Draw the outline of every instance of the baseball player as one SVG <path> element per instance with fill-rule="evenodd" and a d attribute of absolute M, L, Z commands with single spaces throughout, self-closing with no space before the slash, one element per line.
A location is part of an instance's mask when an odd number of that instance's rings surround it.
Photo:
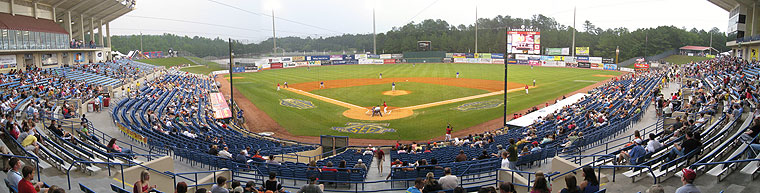
<path fill-rule="evenodd" d="M 529 88 L 527 84 L 525 87 L 525 90 L 526 94 L 529 94 Z"/>
<path fill-rule="evenodd" d="M 536 85 L 536 81 L 537 80 L 533 79 L 533 84 L 534 88 Z"/>
<path fill-rule="evenodd" d="M 320 83 L 320 88 L 324 88 L 324 83 L 322 80 Z M 535 83 L 534 82 L 534 84 L 535 84 Z"/>
<path fill-rule="evenodd" d="M 453 129 L 452 128 L 450 125 L 450 124 L 447 123 L 446 131 L 445 140 L 447 141 L 451 140 L 451 133 Z"/>
<path fill-rule="evenodd" d="M 280 85 L 281 84 L 277 83 L 277 91 L 280 91 Z"/>
<path fill-rule="evenodd" d="M 382 79 L 382 73 L 379 73 L 379 79 Z"/>
<path fill-rule="evenodd" d="M 373 109 L 373 118 L 375 114 L 378 114 L 381 118 L 383 115 L 379 106 L 375 106 Z"/>
<path fill-rule="evenodd" d="M 395 84 L 396 86 L 395 82 L 392 82 L 392 91 L 395 91 Z"/>
<path fill-rule="evenodd" d="M 288 83 L 286 82 L 284 82 L 284 86 L 285 88 L 289 88 L 288 85 Z"/>
<path fill-rule="evenodd" d="M 458 72 L 456 72 L 456 78 L 459 78 L 460 73 Z"/>
<path fill-rule="evenodd" d="M 383 103 L 383 112 L 387 114 L 387 105 L 385 101 Z"/>

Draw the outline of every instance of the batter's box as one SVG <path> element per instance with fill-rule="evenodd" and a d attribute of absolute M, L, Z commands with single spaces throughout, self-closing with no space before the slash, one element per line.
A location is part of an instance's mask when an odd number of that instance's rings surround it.
<path fill-rule="evenodd" d="M 280 105 L 284 106 L 289 107 L 300 109 L 307 109 L 316 108 L 316 106 L 310 101 L 303 100 L 299 99 L 281 99 L 280 101 Z"/>
<path fill-rule="evenodd" d="M 504 104 L 503 100 L 497 99 L 491 99 L 493 100 L 480 101 L 462 104 L 462 105 L 453 108 L 451 109 L 462 111 L 466 111 L 479 110 L 495 108 L 500 106 Z"/>
<path fill-rule="evenodd" d="M 349 133 L 358 134 L 380 134 L 388 132 L 396 132 L 395 129 L 387 128 L 390 124 L 388 123 L 362 123 L 348 122 L 345 127 L 332 127 L 332 130 Z"/>

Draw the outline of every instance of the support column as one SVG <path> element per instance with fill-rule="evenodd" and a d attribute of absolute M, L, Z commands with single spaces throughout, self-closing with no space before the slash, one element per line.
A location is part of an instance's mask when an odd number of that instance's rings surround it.
<path fill-rule="evenodd" d="M 14 0 L 10 0 L 9 5 L 10 14 L 13 16 L 15 16 L 15 12 L 13 8 L 13 7 L 15 3 L 14 4 Z"/>
<path fill-rule="evenodd" d="M 63 25 L 65 29 L 68 33 L 69 37 L 68 36 L 69 40 L 67 41 L 70 41 L 74 38 L 72 33 L 73 31 L 71 21 L 72 23 L 71 16 L 71 12 L 69 11 L 68 10 L 64 16 L 64 23 Z"/>
<path fill-rule="evenodd" d="M 98 45 L 105 46 L 103 34 L 103 30 L 102 25 L 103 27 L 103 21 L 101 20 L 99 20 L 98 31 Z"/>
<path fill-rule="evenodd" d="M 90 23 L 91 24 L 89 30 L 90 36 L 90 40 L 93 42 L 95 42 L 94 25 L 95 27 L 94 23 L 95 24 L 93 16 L 92 18 L 91 16 Z M 88 41 L 87 43 L 89 43 Z"/>
<path fill-rule="evenodd" d="M 84 22 L 84 16 L 82 13 L 80 16 L 80 26 L 79 24 L 81 36 L 80 35 L 80 39 L 83 43 L 85 39 Z"/>
<path fill-rule="evenodd" d="M 110 27 L 110 23 L 108 22 L 104 25 L 106 25 L 106 31 L 107 41 L 106 46 L 110 48 L 111 46 L 111 42 Z"/>
<path fill-rule="evenodd" d="M 39 19 L 38 12 L 38 5 L 37 3 L 33 3 L 33 14 L 35 18 L 35 19 Z"/>
<path fill-rule="evenodd" d="M 52 17 L 52 18 L 54 22 L 58 22 L 56 14 L 56 7 L 51 7 Z"/>

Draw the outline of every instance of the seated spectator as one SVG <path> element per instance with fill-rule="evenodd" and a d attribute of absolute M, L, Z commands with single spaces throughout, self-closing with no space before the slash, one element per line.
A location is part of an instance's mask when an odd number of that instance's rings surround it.
<path fill-rule="evenodd" d="M 364 164 L 362 159 L 358 159 L 357 161 L 357 165 L 356 163 L 353 168 L 359 168 L 364 170 L 362 171 L 367 171 L 367 166 Z"/>
<path fill-rule="evenodd" d="M 503 182 L 499 185 L 499 189 L 500 193 L 517 193 L 517 192 L 514 186 L 511 182 Z"/>
<path fill-rule="evenodd" d="M 284 190 L 282 187 L 282 186 L 276 178 L 276 173 L 272 172 L 269 173 L 269 177 L 264 183 L 262 192 L 263 191 L 271 191 L 276 193 L 283 192 Z"/>
<path fill-rule="evenodd" d="M 676 156 L 680 157 L 684 156 L 689 153 L 690 153 L 694 150 L 696 150 L 702 145 L 699 141 L 694 138 L 694 134 L 691 132 L 686 132 L 686 139 L 681 145 L 675 144 L 674 145 L 674 146 L 669 153 L 669 160 L 673 160 Z"/>
<path fill-rule="evenodd" d="M 655 184 L 651 186 L 646 192 L 647 193 L 665 193 L 664 189 L 663 188 L 660 184 Z"/>
<path fill-rule="evenodd" d="M 9 161 L 8 163 L 10 167 L 10 168 L 7 173 L 7 177 L 6 180 L 11 183 L 9 184 L 16 189 L 19 182 L 23 177 L 21 173 L 22 165 L 22 164 L 21 160 L 15 157 L 12 157 Z"/>
<path fill-rule="evenodd" d="M 99 143 L 99 139 L 90 131 L 86 123 L 87 122 L 82 122 L 81 125 L 81 129 L 82 135 L 83 135 L 88 138 L 92 140 L 97 143 Z"/>
<path fill-rule="evenodd" d="M 240 181 L 233 181 L 231 184 L 231 189 L 230 187 L 231 192 L 236 193 L 243 193 L 244 191 L 243 192 L 243 187 L 241 185 Z"/>
<path fill-rule="evenodd" d="M 478 160 L 482 160 L 491 158 L 491 157 L 486 150 L 483 150 L 481 155 L 476 159 Z"/>
<path fill-rule="evenodd" d="M 467 157 L 463 150 L 460 150 L 459 154 L 455 157 L 455 162 L 460 162 L 467 161 Z"/>
<path fill-rule="evenodd" d="M 525 156 L 530 154 L 531 153 L 529 148 L 528 146 L 524 146 L 522 152 L 521 151 L 520 156 Z"/>
<path fill-rule="evenodd" d="M 581 192 L 579 187 L 577 186 L 577 182 L 575 176 L 576 175 L 566 175 L 565 178 L 566 188 L 563 188 L 560 193 L 579 193 Z"/>
<path fill-rule="evenodd" d="M 442 188 L 442 189 L 447 190 L 456 188 L 458 186 L 459 180 L 456 175 L 452 175 L 451 168 L 446 167 L 445 169 L 444 167 L 444 176 L 439 179 L 438 181 L 439 181 Z"/>
<path fill-rule="evenodd" d="M 224 147 L 223 150 L 219 151 L 217 156 L 229 159 L 232 159 L 232 154 L 228 152 L 228 147 Z"/>
<path fill-rule="evenodd" d="M 258 191 L 255 187 L 255 182 L 251 181 L 248 181 L 243 189 L 244 189 L 243 193 L 258 193 Z"/>
<path fill-rule="evenodd" d="M 756 117 L 753 121 L 753 125 L 749 128 L 749 130 L 744 133 L 740 136 L 740 141 L 744 142 L 745 143 L 750 143 L 752 139 L 760 134 L 760 117 Z"/>
<path fill-rule="evenodd" d="M 154 185 L 150 186 L 149 182 L 150 178 L 150 174 L 149 174 L 148 170 L 143 170 L 140 175 L 140 179 L 136 182 L 134 183 L 133 188 L 133 192 L 136 193 L 147 193 L 151 191 L 157 187 L 158 186 Z"/>
<path fill-rule="evenodd" d="M 35 169 L 31 166 L 24 166 L 22 170 L 22 174 L 23 178 L 21 179 L 17 185 L 18 191 L 18 193 L 35 193 L 42 192 L 44 193 L 48 191 L 48 189 L 43 187 L 45 185 L 41 182 L 34 184 L 30 182 L 34 180 Z"/>
<path fill-rule="evenodd" d="M 241 152 L 237 155 L 236 155 L 234 160 L 236 161 L 234 162 L 243 163 L 247 163 L 247 158 L 245 154 L 245 150 L 241 150 Z"/>
<path fill-rule="evenodd" d="M 337 172 L 338 170 L 334 168 L 333 167 L 333 163 L 330 161 L 328 161 L 325 167 L 324 165 L 321 171 L 324 172 Z"/>
<path fill-rule="evenodd" d="M 278 161 L 276 159 L 275 155 L 270 155 L 268 161 L 267 159 L 266 163 L 271 164 L 281 165 L 282 164 Z"/>
<path fill-rule="evenodd" d="M 251 156 L 254 161 L 262 162 L 266 160 L 263 159 L 263 156 L 260 155 L 260 151 L 259 150 L 255 150 L 257 151 L 254 151 L 254 155 L 252 156 Z"/>
<path fill-rule="evenodd" d="M 216 180 L 216 184 L 212 185 L 211 189 L 210 190 L 211 193 L 229 193 L 229 190 L 225 188 L 227 179 L 223 176 L 219 176 Z"/>
<path fill-rule="evenodd" d="M 178 182 L 175 189 L 176 193 L 186 193 L 188 192 L 187 189 L 188 188 L 186 183 L 184 182 Z"/>
<path fill-rule="evenodd" d="M 585 166 L 582 170 L 582 176 L 584 177 L 584 181 L 580 183 L 580 189 L 581 189 L 583 193 L 594 193 L 598 191 L 600 185 L 598 180 L 593 169 L 589 166 Z"/>
<path fill-rule="evenodd" d="M 698 187 L 693 184 L 694 181 L 696 177 L 696 173 L 692 170 L 685 167 L 682 171 L 682 175 L 681 180 L 683 184 L 684 185 L 680 187 L 674 192 L 679 193 L 699 193 L 701 192 Z"/>
<path fill-rule="evenodd" d="M 35 151 L 33 152 L 37 155 L 40 155 L 39 148 L 40 150 L 40 147 L 37 141 L 37 137 L 35 137 L 34 133 L 30 130 L 28 131 L 32 132 L 31 135 L 29 135 L 22 140 L 21 145 L 25 150 L 30 151 Z"/>
<path fill-rule="evenodd" d="M 311 171 L 312 170 L 316 170 L 318 171 L 321 170 L 317 167 L 316 162 L 317 161 L 311 160 L 308 165 L 308 166 L 307 170 Z"/>
<path fill-rule="evenodd" d="M 209 145 L 209 147 L 208 154 L 216 156 L 219 153 L 217 145 L 214 145 L 213 144 Z"/>
<path fill-rule="evenodd" d="M 428 192 L 438 193 L 436 192 L 442 190 L 442 186 L 434 177 L 434 173 L 432 172 L 428 172 L 426 175 L 425 184 L 423 189 L 422 190 L 423 193 L 430 193 Z"/>
<path fill-rule="evenodd" d="M 551 191 L 548 186 L 547 180 L 542 176 L 537 176 L 532 188 L 531 189 L 531 193 L 550 193 Z"/>
<path fill-rule="evenodd" d="M 120 148 L 116 143 L 117 140 L 114 138 L 112 138 L 109 142 L 107 146 L 108 149 L 109 147 L 109 151 L 120 153 L 128 155 L 133 155 L 134 153 L 131 149 L 125 148 Z M 136 156 L 134 156 L 133 159 L 136 159 Z"/>
<path fill-rule="evenodd" d="M 536 152 L 541 150 L 542 149 L 537 141 L 533 141 L 535 142 L 532 142 L 532 146 L 533 146 L 530 151 L 531 152 Z"/>
<path fill-rule="evenodd" d="M 297 193 L 322 193 L 324 188 L 324 185 L 322 184 L 317 185 L 316 183 L 317 179 L 314 177 L 309 177 L 308 180 L 308 184 L 301 187 L 302 188 L 298 190 Z"/>
<path fill-rule="evenodd" d="M 664 146 L 657 140 L 656 141 L 656 136 L 654 133 L 650 133 L 649 136 L 649 140 L 647 143 L 646 149 L 647 153 L 652 153 L 658 150 Z"/>
<path fill-rule="evenodd" d="M 348 163 L 344 160 L 341 160 L 338 166 L 339 169 L 337 170 L 343 172 L 347 172 L 348 170 L 344 168 L 347 168 L 346 164 Z"/>
<path fill-rule="evenodd" d="M 641 139 L 635 139 L 634 142 L 635 145 L 628 152 L 624 151 L 621 151 L 619 155 L 618 154 L 616 164 L 620 164 L 624 161 L 622 160 L 627 160 L 629 165 L 636 165 L 639 163 L 639 159 L 644 156 L 646 155 L 646 151 L 642 144 L 643 143 Z"/>
<path fill-rule="evenodd" d="M 414 186 L 408 188 L 406 192 L 409 193 L 422 193 L 422 191 L 421 191 L 424 187 L 424 180 L 421 178 L 417 178 L 414 183 Z"/>

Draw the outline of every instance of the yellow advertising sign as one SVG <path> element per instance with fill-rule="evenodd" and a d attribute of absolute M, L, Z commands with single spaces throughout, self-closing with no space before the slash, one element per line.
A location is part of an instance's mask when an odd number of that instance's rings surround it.
<path fill-rule="evenodd" d="M 588 56 L 590 54 L 589 51 L 590 50 L 589 47 L 577 47 L 575 48 L 576 52 L 575 55 L 586 56 Z"/>

